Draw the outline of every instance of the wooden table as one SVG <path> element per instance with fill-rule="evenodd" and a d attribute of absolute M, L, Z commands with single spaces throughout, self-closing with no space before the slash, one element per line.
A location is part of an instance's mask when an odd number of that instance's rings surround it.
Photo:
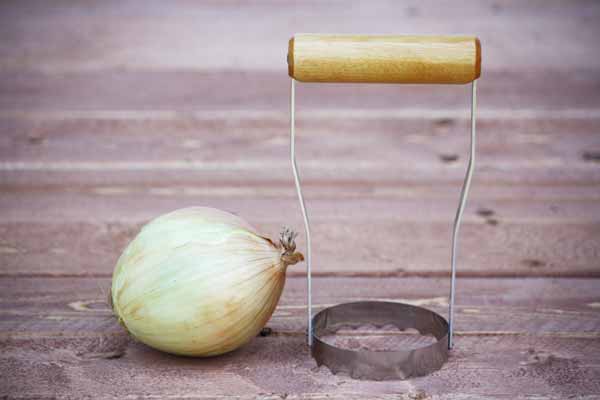
<path fill-rule="evenodd" d="M 0 394 L 12 398 L 182 398 L 349 399 L 600 398 L 600 55 L 598 47 L 600 3 L 572 1 L 349 2 L 147 2 L 141 3 L 2 2 L 0 11 Z M 273 238 L 284 223 L 300 230 L 302 225 L 288 161 L 288 84 L 285 56 L 288 38 L 295 32 L 478 34 L 483 44 L 484 60 L 480 91 L 478 165 L 460 242 L 456 347 L 444 369 L 429 376 L 405 381 L 371 382 L 353 380 L 316 367 L 305 346 L 305 284 L 303 264 L 291 267 L 282 301 L 268 325 L 273 332 L 226 356 L 208 359 L 186 359 L 159 353 L 129 339 L 112 317 L 105 300 L 113 266 L 122 249 L 144 222 L 166 211 L 192 205 L 209 205 L 238 213 Z M 314 291 L 316 307 L 359 299 L 393 299 L 447 312 L 450 229 L 465 168 L 468 143 L 468 86 L 298 85 L 298 152 L 308 205 L 314 225 Z"/>

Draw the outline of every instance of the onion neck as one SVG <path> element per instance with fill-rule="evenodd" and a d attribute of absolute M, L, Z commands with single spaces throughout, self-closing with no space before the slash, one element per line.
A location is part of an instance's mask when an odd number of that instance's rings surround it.
<path fill-rule="evenodd" d="M 286 268 L 288 265 L 293 265 L 299 262 L 304 261 L 304 257 L 302 253 L 298 252 L 293 252 L 295 253 L 283 253 L 281 257 L 282 262 Z"/>
<path fill-rule="evenodd" d="M 284 266 L 285 267 L 295 264 L 304 260 L 303 254 L 295 251 L 296 249 L 295 239 L 297 235 L 297 233 L 285 227 L 280 236 L 280 247 L 283 251 L 281 256 L 281 260 Z"/>

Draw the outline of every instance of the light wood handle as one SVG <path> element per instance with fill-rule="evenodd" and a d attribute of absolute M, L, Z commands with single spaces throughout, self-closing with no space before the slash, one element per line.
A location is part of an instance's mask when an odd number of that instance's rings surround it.
<path fill-rule="evenodd" d="M 291 78 L 305 82 L 395 83 L 464 84 L 479 78 L 481 71 L 481 46 L 477 37 L 419 36 L 371 36 L 349 35 L 298 34 L 290 39 L 288 53 L 288 71 Z"/>

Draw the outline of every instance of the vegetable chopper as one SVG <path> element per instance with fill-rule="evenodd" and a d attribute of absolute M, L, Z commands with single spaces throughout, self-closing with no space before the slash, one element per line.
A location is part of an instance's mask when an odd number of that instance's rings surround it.
<path fill-rule="evenodd" d="M 481 72 L 481 45 L 477 37 L 422 36 L 370 36 L 348 35 L 298 34 L 290 39 L 287 57 L 289 75 L 291 79 L 290 100 L 290 156 L 296 189 L 304 221 L 306 235 L 308 344 L 318 365 L 326 365 L 333 373 L 344 372 L 357 379 L 402 379 L 425 375 L 439 369 L 444 364 L 453 345 L 457 242 L 462 216 L 466 203 L 475 163 L 476 113 L 476 84 Z M 311 275 L 312 267 L 310 227 L 295 156 L 295 81 L 317 83 L 383 83 L 406 84 L 471 84 L 471 139 L 469 161 L 454 221 L 451 243 L 451 278 L 448 321 L 438 314 L 425 308 L 395 302 L 367 301 L 347 303 L 326 308 L 313 316 Z M 421 335 L 433 335 L 436 340 L 433 344 L 409 350 L 391 351 L 349 350 L 325 342 L 322 337 L 324 332 L 350 326 L 358 327 L 369 323 L 378 327 L 390 324 L 401 330 L 416 329 Z"/>

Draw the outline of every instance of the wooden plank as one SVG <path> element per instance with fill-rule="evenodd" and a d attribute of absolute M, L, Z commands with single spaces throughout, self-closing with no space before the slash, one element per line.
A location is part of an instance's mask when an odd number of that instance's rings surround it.
<path fill-rule="evenodd" d="M 501 278 L 461 278 L 459 282 L 457 321 L 458 335 L 473 336 L 478 334 L 572 336 L 600 335 L 600 295 L 597 291 L 599 279 Z M 110 278 L 0 278 L 2 293 L 1 330 L 3 339 L 26 337 L 93 335 L 96 330 L 116 334 L 120 329 L 112 318 L 106 299 L 110 283 Z M 401 301 L 430 308 L 443 315 L 447 315 L 448 280 L 429 278 L 338 278 L 316 278 L 313 283 L 315 309 L 344 302 L 367 300 Z M 302 335 L 305 326 L 306 299 L 304 278 L 289 276 L 279 306 L 269 324 L 277 335 Z"/>
<path fill-rule="evenodd" d="M 10 189 L 14 186 L 48 186 L 60 183 L 68 186 L 88 184 L 116 185 L 191 186 L 203 183 L 239 185 L 280 183 L 289 188 L 291 176 L 288 157 L 287 121 L 278 114 L 254 117 L 243 112 L 239 119 L 229 120 L 225 115 L 163 118 L 152 113 L 148 116 L 119 118 L 111 114 L 106 118 L 93 115 L 80 117 L 68 114 L 55 117 L 49 115 L 0 118 L 0 131 L 3 135 L 0 147 L 4 162 L 0 164 L 0 181 Z M 306 184 L 321 183 L 326 186 L 357 181 L 365 185 L 461 184 L 464 174 L 468 141 L 468 121 L 460 118 L 431 117 L 425 121 L 414 118 L 376 118 L 378 112 L 369 112 L 347 120 L 334 112 L 329 120 L 325 115 L 299 125 L 298 154 L 302 175 Z M 600 117 L 545 120 L 541 117 L 512 120 L 484 119 L 480 125 L 476 184 L 493 185 L 600 185 L 598 155 L 600 144 L 597 133 Z"/>
<path fill-rule="evenodd" d="M 244 160 L 253 161 L 260 156 L 279 162 L 287 158 L 288 116 L 282 113 L 241 112 L 205 113 L 161 116 L 160 111 L 120 116 L 118 111 L 105 114 L 69 112 L 18 114 L 0 117 L 0 131 L 3 137 L 0 150 L 5 156 L 3 161 L 74 161 L 123 161 L 124 150 L 139 147 L 136 151 L 127 152 L 126 161 L 157 161 L 191 157 L 200 160 Z M 382 157 L 387 161 L 393 160 L 392 156 L 400 156 L 408 161 L 428 161 L 435 155 L 457 152 L 462 157 L 469 142 L 467 112 L 460 118 L 459 112 L 443 111 L 411 110 L 410 115 L 404 118 L 402 112 L 395 116 L 393 110 L 363 111 L 351 117 L 349 109 L 308 115 L 298 123 L 298 142 L 305 160 L 320 159 L 325 154 L 339 156 L 342 163 L 360 153 L 366 161 Z M 552 158 L 573 162 L 582 151 L 599 146 L 600 114 L 599 109 L 596 115 L 567 118 L 555 118 L 551 112 L 533 113 L 533 118 L 506 119 L 511 113 L 498 110 L 499 116 L 480 118 L 478 126 L 481 134 L 478 143 L 482 163 L 517 162 L 529 153 L 533 160 Z"/>
<path fill-rule="evenodd" d="M 286 116 L 276 114 L 258 115 L 258 120 L 243 112 L 237 120 L 224 115 L 185 116 L 162 119 L 159 114 L 121 119 L 114 115 L 103 118 L 67 113 L 59 116 L 47 115 L 0 118 L 0 131 L 3 135 L 0 151 L 3 155 L 2 172 L 77 172 L 112 173 L 115 169 L 132 171 L 181 169 L 223 172 L 246 169 L 258 175 L 257 179 L 273 179 L 282 175 L 263 170 L 268 164 L 289 173 L 287 123 Z M 302 167 L 312 174 L 318 169 L 341 178 L 357 170 L 375 174 L 373 180 L 384 180 L 416 170 L 431 180 L 457 179 L 462 175 L 469 142 L 467 119 L 435 117 L 424 120 L 413 118 L 390 118 L 376 119 L 377 111 L 350 118 L 332 112 L 330 120 L 324 116 L 307 121 L 299 126 L 298 155 Z M 486 182 L 498 183 L 498 178 L 509 179 L 515 169 L 523 170 L 526 176 L 538 169 L 588 170 L 597 173 L 600 165 L 587 154 L 599 147 L 600 111 L 597 118 L 555 119 L 550 123 L 540 117 L 515 121 L 493 118 L 480 121 L 480 138 L 478 142 L 479 170 L 486 173 Z"/>
<path fill-rule="evenodd" d="M 142 224 L 155 216 L 173 209 L 190 205 L 214 205 L 238 213 L 251 221 L 261 232 L 275 237 L 282 224 L 303 229 L 294 195 L 248 199 L 248 192 L 231 195 L 225 187 L 219 195 L 203 195 L 200 188 L 139 188 L 135 194 L 122 194 L 110 187 L 96 187 L 93 194 L 72 192 L 54 194 L 30 192 L 2 196 L 0 202 L 5 210 L 10 210 L 1 227 L 3 273 L 108 273 L 121 250 L 134 235 Z M 370 198 L 368 192 L 360 196 L 353 195 L 351 190 L 346 199 L 338 193 L 331 200 L 326 193 L 308 197 L 316 244 L 317 273 L 384 273 L 409 274 L 446 273 L 451 220 L 457 198 L 437 197 L 438 193 L 410 196 L 406 198 Z M 473 198 L 467 213 L 461 243 L 461 273 L 472 274 L 597 274 L 598 203 L 593 191 L 582 198 L 565 200 L 555 193 L 549 198 L 531 199 L 523 206 L 528 191 L 513 199 Z M 349 248 L 353 249 L 348 259 L 341 259 L 339 254 L 347 254 Z M 259 194 L 261 187 L 250 189 Z M 580 196 L 584 196 L 587 190 L 580 190 Z"/>
<path fill-rule="evenodd" d="M 108 396 L 136 395 L 142 397 L 246 396 L 253 398 L 261 393 L 272 393 L 275 398 L 294 396 L 341 398 L 348 396 L 385 396 L 392 393 L 410 398 L 467 398 L 479 396 L 559 398 L 568 395 L 598 395 L 600 373 L 598 332 L 600 325 L 597 280 L 551 279 L 461 279 L 461 305 L 457 319 L 460 329 L 451 358 L 441 371 L 424 378 L 407 381 L 375 382 L 355 381 L 343 375 L 333 375 L 324 368 L 318 369 L 306 351 L 303 332 L 304 323 L 302 310 L 304 279 L 290 278 L 281 303 L 269 326 L 273 327 L 273 335 L 257 338 L 241 349 L 226 356 L 207 359 L 187 359 L 158 353 L 140 344 L 128 341 L 122 329 L 109 317 L 100 288 L 108 285 L 108 279 L 12 279 L 0 279 L 2 310 L 0 315 L 2 352 L 0 365 L 2 379 L 3 394 L 11 396 L 57 396 L 102 394 Z M 439 290 L 448 288 L 438 280 L 417 278 L 403 279 L 315 278 L 315 290 L 320 304 L 358 299 L 399 299 L 436 308 L 440 308 Z"/>
<path fill-rule="evenodd" d="M 597 340 L 576 340 L 568 338 L 504 337 L 456 338 L 456 349 L 447 364 L 439 371 L 427 377 L 405 381 L 370 382 L 353 380 L 344 375 L 333 375 L 324 367 L 318 368 L 308 354 L 303 337 L 278 337 L 255 340 L 242 349 L 224 356 L 207 359 L 183 359 L 156 352 L 136 343 L 129 344 L 125 353 L 117 351 L 105 358 L 106 350 L 115 348 L 115 337 L 97 339 L 89 348 L 101 347 L 102 353 L 77 353 L 77 349 L 65 344 L 65 340 L 51 342 L 38 346 L 25 342 L 19 347 L 9 347 L 1 354 L 3 373 L 0 378 L 4 394 L 12 398 L 66 398 L 74 395 L 95 397 L 99 392 L 102 397 L 171 398 L 205 398 L 247 396 L 242 398 L 265 398 L 265 393 L 271 393 L 274 399 L 293 398 L 365 398 L 427 398 L 431 395 L 441 399 L 472 398 L 523 398 L 560 399 L 570 396 L 598 395 L 600 372 L 597 355 L 600 349 Z"/>
<path fill-rule="evenodd" d="M 226 207 L 245 211 L 248 218 L 254 213 L 243 204 L 253 199 L 258 202 L 281 201 L 287 208 L 287 201 L 298 198 L 291 180 L 261 180 L 261 176 L 253 175 L 257 182 L 243 181 L 234 174 L 229 174 L 224 182 L 208 175 L 206 180 L 195 181 L 184 178 L 176 183 L 162 177 L 149 181 L 150 176 L 132 173 L 106 174 L 58 174 L 42 173 L 36 176 L 45 182 L 31 182 L 32 174 L 22 174 L 18 183 L 0 184 L 1 191 L 5 194 L 0 201 L 7 205 L 25 196 L 41 196 L 52 205 L 52 199 L 68 195 L 79 199 L 84 202 L 123 200 L 142 196 L 152 202 L 162 200 L 185 202 L 191 201 L 202 202 L 222 201 Z M 560 183 L 536 186 L 515 184 L 511 185 L 478 182 L 470 192 L 469 200 L 475 210 L 468 210 L 468 214 L 481 213 L 479 207 L 492 208 L 492 212 L 482 211 L 489 216 L 501 213 L 506 219 L 537 220 L 547 217 L 568 219 L 587 218 L 590 222 L 595 220 L 594 203 L 600 196 L 600 184 Z M 357 181 L 303 181 L 305 196 L 317 211 L 334 201 L 350 211 L 357 200 L 381 202 L 396 202 L 403 205 L 402 209 L 410 208 L 410 212 L 399 210 L 403 218 L 444 219 L 448 210 L 455 209 L 461 183 L 447 182 L 412 183 L 403 181 Z M 5 221 L 27 221 L 28 217 L 15 206 L 14 212 L 6 217 Z M 418 204 L 435 203 L 442 209 L 426 213 L 418 212 Z M 74 214 L 63 216 L 64 220 L 100 219 Z M 553 207 L 540 207 L 538 203 L 552 203 Z M 149 210 L 142 218 L 151 218 L 153 210 Z M 50 213 L 45 220 L 55 220 Z M 379 210 L 383 216 L 385 210 Z"/>
<path fill-rule="evenodd" d="M 285 65 L 285 53 L 288 39 L 296 32 L 322 32 L 345 33 L 478 34 L 483 44 L 484 70 L 506 68 L 522 70 L 528 67 L 546 68 L 553 65 L 570 71 L 574 66 L 600 67 L 600 62 L 591 49 L 598 35 L 598 27 L 593 22 L 600 14 L 600 7 L 593 2 L 536 1 L 525 4 L 517 0 L 505 1 L 462 2 L 458 5 L 440 5 L 436 2 L 411 0 L 406 2 L 374 1 L 367 6 L 357 0 L 352 0 L 342 7 L 337 3 L 322 3 L 257 1 L 248 4 L 236 2 L 192 4 L 181 0 L 169 5 L 154 0 L 140 7 L 133 3 L 99 5 L 91 8 L 73 3 L 41 4 L 14 2 L 2 4 L 1 17 L 0 66 L 5 70 L 33 69 L 58 74 L 66 71 L 110 69 L 225 69 L 240 68 L 245 70 L 274 69 Z"/>
<path fill-rule="evenodd" d="M 458 304 L 471 308 L 479 306 L 502 306 L 519 307 L 541 312 L 545 308 L 567 311 L 581 311 L 600 312 L 600 294 L 597 290 L 599 279 L 595 278 L 464 278 L 459 281 L 459 295 L 457 299 Z M 2 277 L 0 281 L 0 299 L 9 309 L 16 309 L 24 306 L 23 311 L 37 309 L 55 312 L 75 312 L 79 315 L 84 315 L 96 308 L 107 309 L 106 296 L 111 281 L 110 277 L 94 278 L 77 277 L 71 278 L 46 278 Z M 412 277 L 388 278 L 334 277 L 317 277 L 314 282 L 314 290 L 316 301 L 324 304 L 363 299 L 372 299 L 395 298 L 427 306 L 445 307 L 444 299 L 449 289 L 449 281 L 445 279 Z M 305 279 L 301 277 L 292 277 L 288 276 L 286 286 L 280 304 L 285 305 L 305 304 Z M 66 305 L 74 301 L 94 301 L 84 309 Z M 562 314 L 557 310 L 556 315 Z"/>
<path fill-rule="evenodd" d="M 167 211 L 191 205 L 214 206 L 238 214 L 256 225 L 263 223 L 296 224 L 301 220 L 292 181 L 286 187 L 275 185 L 248 186 L 244 184 L 228 186 L 210 185 L 170 186 L 98 186 L 39 188 L 8 191 L 0 195 L 0 204 L 3 209 L 12 211 L 4 216 L 3 223 L 59 223 L 88 222 L 143 223 Z M 450 223 L 458 203 L 460 186 L 446 185 L 433 186 L 371 185 L 358 182 L 347 185 L 307 185 L 306 189 L 309 209 L 316 222 L 334 222 L 363 223 L 368 221 L 385 222 L 405 221 L 410 223 L 423 222 Z M 598 186 L 511 187 L 475 186 L 464 221 L 494 225 L 490 220 L 495 218 L 497 222 L 515 223 L 548 224 L 560 222 L 569 223 L 594 223 L 598 221 Z M 90 213 L 91 206 L 96 212 Z M 135 204 L 143 204 L 143 209 Z"/>
<path fill-rule="evenodd" d="M 451 235 L 450 214 L 447 222 L 403 220 L 398 218 L 380 219 L 352 221 L 349 213 L 348 220 L 314 218 L 313 228 L 314 244 L 314 273 L 323 276 L 447 276 L 449 269 L 449 239 Z M 536 222 L 523 223 L 480 217 L 480 221 L 468 221 L 464 224 L 461 235 L 459 265 L 459 276 L 599 276 L 598 261 L 600 224 L 596 222 Z M 2 241 L 0 256 L 2 275 L 36 275 L 40 276 L 109 275 L 121 251 L 138 230 L 141 224 L 109 221 L 65 223 L 4 223 L 0 225 Z M 259 231 L 275 238 L 283 223 L 301 229 L 301 222 L 298 216 L 294 218 L 283 218 L 276 222 L 256 222 Z M 289 269 L 292 275 L 304 275 L 304 265 Z M 300 237 L 297 245 L 304 250 L 304 239 Z M 261 210 L 267 210 L 266 203 L 262 203 Z"/>
<path fill-rule="evenodd" d="M 229 187 L 243 188 L 256 184 L 261 185 L 293 187 L 289 162 L 270 163 L 261 161 L 256 163 L 236 162 L 232 160 L 208 162 L 179 159 L 162 162 L 72 163 L 68 161 L 55 163 L 50 166 L 45 163 L 13 164 L 0 166 L 0 182 L 6 183 L 3 193 L 19 187 L 28 188 L 97 186 L 101 192 L 106 187 L 105 193 L 136 191 L 136 186 L 151 189 L 160 195 L 164 188 L 169 194 L 169 186 L 185 188 L 193 195 L 196 187 L 214 187 L 224 184 Z M 372 164 L 355 162 L 339 165 L 325 156 L 321 161 L 309 163 L 303 160 L 300 166 L 304 184 L 326 186 L 338 185 L 349 186 L 357 183 L 366 188 L 380 188 L 379 192 L 387 193 L 387 187 L 393 186 L 390 194 L 402 195 L 407 192 L 400 189 L 424 184 L 443 185 L 450 191 L 461 186 L 465 173 L 462 163 L 436 161 L 403 166 L 402 170 L 390 171 L 389 165 L 379 161 Z M 570 196 L 569 189 L 574 186 L 587 187 L 596 194 L 600 183 L 600 175 L 594 161 L 584 164 L 575 163 L 566 168 L 558 165 L 550 165 L 553 161 L 536 165 L 522 160 L 515 165 L 503 164 L 493 166 L 488 163 L 485 169 L 478 165 L 474 179 L 474 191 L 479 185 L 481 191 L 495 190 L 494 186 L 530 186 L 531 191 L 538 189 L 535 185 L 539 184 L 546 188 L 556 185 L 555 195 Z"/>
<path fill-rule="evenodd" d="M 213 181 L 239 186 L 251 184 L 253 180 L 281 183 L 292 186 L 289 163 L 260 161 L 255 163 L 229 161 L 225 162 L 208 162 L 176 159 L 163 162 L 123 162 L 107 163 L 81 162 L 33 163 L 23 164 L 19 162 L 0 167 L 0 181 L 7 183 L 8 190 L 15 186 L 46 186 L 58 183 L 76 185 L 94 184 L 100 186 L 125 186 L 129 183 L 151 187 L 179 186 L 190 187 Z M 391 171 L 388 164 L 378 161 L 374 163 L 362 162 L 336 163 L 325 156 L 324 161 L 302 162 L 302 174 L 307 185 L 314 182 L 318 184 L 337 183 L 346 184 L 354 179 L 362 184 L 384 186 L 393 185 L 412 186 L 429 182 L 433 184 L 450 184 L 460 188 L 465 173 L 461 165 L 455 164 L 448 167 L 438 160 L 442 165 L 423 163 L 404 166 L 402 170 Z M 515 165 L 506 164 L 478 166 L 475 184 L 481 182 L 487 188 L 495 183 L 505 186 L 514 185 L 534 185 L 538 183 L 545 186 L 555 184 L 560 187 L 576 185 L 583 186 L 590 185 L 596 188 L 600 183 L 598 169 L 595 165 L 575 164 L 567 168 L 558 165 L 551 159 L 536 165 L 523 160 Z M 457 157 L 453 152 L 448 157 Z M 373 182 L 374 177 L 382 180 Z"/>
<path fill-rule="evenodd" d="M 4 112 L 67 110 L 134 110 L 147 111 L 154 110 L 187 112 L 215 110 L 263 110 L 287 112 L 289 100 L 289 80 L 285 63 L 275 71 L 171 71 L 121 70 L 74 72 L 48 75 L 40 72 L 4 71 L 0 83 L 0 107 Z M 481 109 L 542 110 L 573 109 L 596 110 L 600 105 L 600 95 L 597 90 L 598 76 L 596 70 L 577 68 L 566 72 L 549 69 L 521 71 L 517 73 L 489 71 L 484 70 L 478 89 Z M 411 85 L 399 87 L 395 85 L 316 85 L 298 85 L 298 116 L 316 109 L 373 109 L 466 110 L 469 105 L 469 87 L 449 85 L 433 86 Z M 285 52 L 286 41 L 278 54 Z"/>

